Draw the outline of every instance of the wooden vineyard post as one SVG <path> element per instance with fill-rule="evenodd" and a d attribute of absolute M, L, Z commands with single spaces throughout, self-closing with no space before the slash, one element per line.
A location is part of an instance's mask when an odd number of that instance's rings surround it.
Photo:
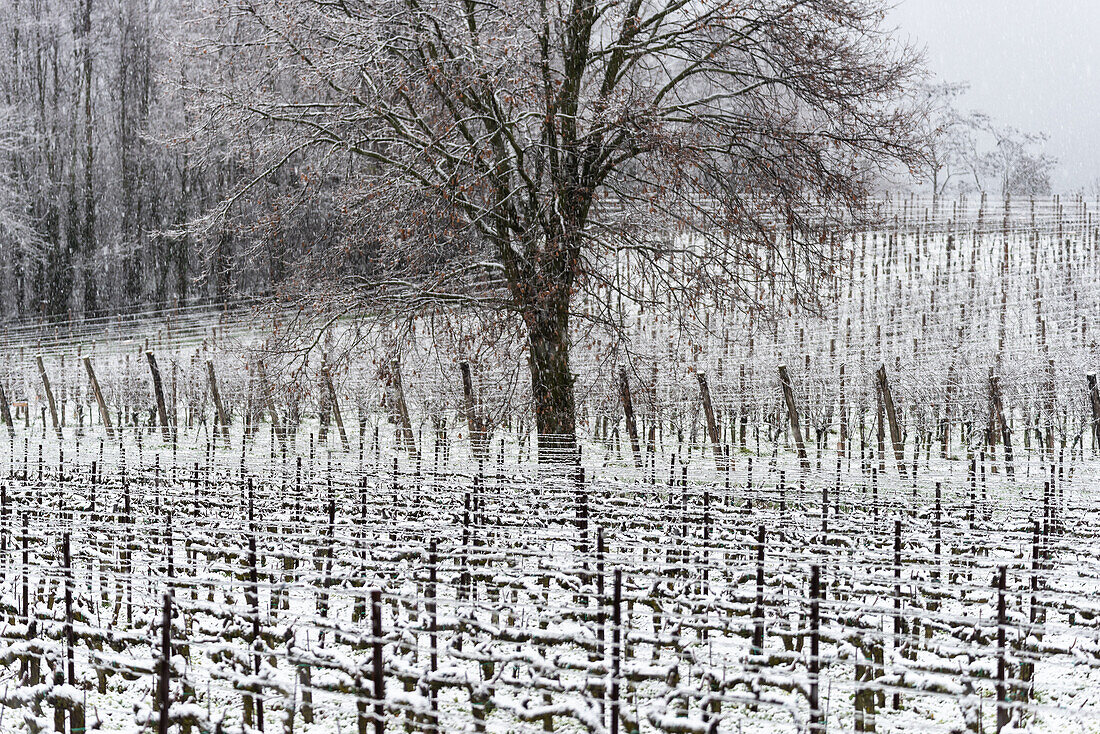
<path fill-rule="evenodd" d="M 254 479 L 250 476 L 247 483 L 248 501 L 248 549 L 249 583 L 245 601 L 251 602 L 252 622 L 250 645 L 253 650 L 253 674 L 259 679 L 261 666 L 261 657 L 258 646 L 261 641 L 259 583 L 257 565 L 257 528 L 254 511 Z M 258 690 L 253 690 L 250 694 L 258 730 L 262 732 L 264 728 L 263 699 Z"/>
<path fill-rule="evenodd" d="M 433 538 L 429 545 L 429 572 L 428 585 L 426 589 L 426 608 L 429 618 L 429 670 L 433 677 L 429 680 L 428 693 L 432 724 L 438 729 L 438 710 L 437 689 L 434 679 L 434 675 L 438 672 L 439 660 L 437 603 L 438 565 L 437 540 Z"/>
<path fill-rule="evenodd" d="M 1031 595 L 1029 609 L 1029 619 L 1032 624 L 1038 622 L 1038 607 L 1037 596 L 1039 588 L 1039 578 L 1041 569 L 1040 562 L 1040 551 L 1041 523 L 1036 518 L 1033 522 L 1031 570 L 1030 577 Z"/>
<path fill-rule="evenodd" d="M 178 435 L 179 414 L 178 412 L 177 389 L 177 374 L 179 366 L 178 360 L 173 360 L 171 364 L 171 387 L 169 407 L 170 422 Z"/>
<path fill-rule="evenodd" d="M 158 727 L 158 734 L 167 734 L 170 721 L 170 676 L 171 654 L 171 616 L 172 600 L 170 592 L 165 592 L 163 599 L 161 647 L 161 656 L 159 661 L 158 702 L 159 706 Z"/>
<path fill-rule="evenodd" d="M 793 391 L 786 365 L 779 365 L 778 369 L 783 395 L 788 411 L 792 431 L 801 465 L 804 470 L 809 470 L 809 461 L 805 448 Z"/>
<path fill-rule="evenodd" d="M 23 573 L 21 581 L 22 601 L 21 608 L 26 628 L 27 639 L 34 639 L 38 632 L 37 617 L 34 608 L 31 603 L 29 570 L 30 565 L 29 542 L 30 538 L 28 513 L 22 512 L 22 539 L 21 556 Z M 22 657 L 20 675 L 32 686 L 38 685 L 40 681 L 40 669 L 41 659 L 35 655 L 27 655 Z"/>
<path fill-rule="evenodd" d="M 940 426 L 941 458 L 945 459 L 948 457 L 950 446 L 950 426 L 952 391 L 955 380 L 955 371 L 953 363 L 948 370 L 947 383 L 945 389 L 944 402 L 940 422 Z"/>
<path fill-rule="evenodd" d="M 85 356 L 82 360 L 86 370 L 105 430 L 109 438 L 113 438 L 114 435 L 109 413 L 100 386 L 89 357 Z"/>
<path fill-rule="evenodd" d="M 286 436 L 285 431 L 285 427 L 280 420 L 278 412 L 275 405 L 272 387 L 267 378 L 266 371 L 263 362 L 261 361 L 257 364 L 260 384 L 260 388 L 263 394 L 264 404 L 269 414 L 273 428 L 277 438 L 280 442 L 285 444 Z M 343 433 L 341 428 L 341 435 L 343 438 Z"/>
<path fill-rule="evenodd" d="M 995 419 L 999 425 L 1004 449 L 1004 456 L 1006 472 L 1009 479 L 1014 481 L 1014 454 L 1009 425 L 1005 417 L 998 376 L 990 369 L 990 390 L 992 407 Z"/>
<path fill-rule="evenodd" d="M 55 430 L 59 439 L 61 439 L 62 434 L 58 419 L 56 403 L 48 376 L 41 355 L 36 355 L 36 361 L 39 372 L 44 388 L 50 413 L 52 426 Z"/>
<path fill-rule="evenodd" d="M 328 618 L 331 595 L 328 589 L 331 582 L 331 573 L 333 565 L 334 552 L 336 507 L 335 500 L 330 498 L 327 507 L 328 520 L 327 527 L 327 541 L 326 548 L 322 551 L 319 569 L 323 571 L 323 577 L 320 586 L 317 603 L 319 615 L 323 618 Z M 324 639 L 322 630 L 322 641 Z"/>
<path fill-rule="evenodd" d="M 400 423 L 400 431 L 407 449 L 414 460 L 418 462 L 419 456 L 403 389 L 399 365 L 395 361 L 392 365 L 392 377 L 395 394 L 396 409 Z"/>
<path fill-rule="evenodd" d="M 898 653 L 898 657 L 904 657 L 904 650 L 903 639 L 906 632 L 906 627 L 902 615 L 902 524 L 901 520 L 895 520 L 894 531 L 894 556 L 893 560 L 894 570 L 894 603 L 893 644 Z M 900 710 L 902 700 L 900 692 L 895 691 L 892 698 L 892 706 L 894 710 Z"/>
<path fill-rule="evenodd" d="M 374 734 L 383 734 L 385 722 L 385 692 L 383 662 L 382 620 L 381 593 L 379 589 L 372 589 L 370 594 L 371 602 L 372 626 L 372 670 L 374 709 Z"/>
<path fill-rule="evenodd" d="M 766 531 L 765 526 L 760 525 L 758 529 L 757 540 L 756 598 L 753 614 L 754 625 L 752 643 L 751 654 L 758 656 L 763 655 L 765 627 L 764 588 L 765 577 L 764 571 Z"/>
<path fill-rule="evenodd" d="M 610 687 L 610 728 L 610 734 L 618 734 L 619 730 L 620 708 L 620 681 L 622 650 L 622 620 L 621 616 L 622 594 L 622 569 L 616 568 L 613 575 L 612 618 L 612 642 L 611 646 L 612 664 Z"/>
<path fill-rule="evenodd" d="M 1053 464 L 1056 459 L 1054 436 L 1054 422 L 1056 398 L 1054 359 L 1047 359 L 1046 417 L 1044 435 L 1048 462 Z M 1047 345 L 1044 338 L 1043 345 Z"/>
<path fill-rule="evenodd" d="M 585 482 L 585 470 L 582 465 L 575 468 L 574 483 L 576 496 L 575 505 L 575 524 L 577 528 L 579 537 L 578 552 L 583 555 L 587 553 L 588 533 L 588 499 Z"/>
<path fill-rule="evenodd" d="M 874 455 L 878 460 L 878 473 L 885 474 L 885 443 L 886 419 L 884 407 L 884 403 L 881 390 L 875 388 L 876 408 L 877 413 L 876 422 L 876 444 Z"/>
<path fill-rule="evenodd" d="M 1100 387 L 1098 387 L 1097 377 L 1096 373 L 1089 373 L 1086 377 L 1087 386 L 1092 414 L 1092 419 L 1093 443 L 1094 447 L 1100 446 Z M 5 417 L 5 420 L 10 427 L 10 417 Z M 2 399 L 2 392 L 0 392 L 0 399 Z"/>
<path fill-rule="evenodd" d="M 457 597 L 459 601 L 469 600 L 472 596 L 472 590 L 471 575 L 469 570 L 470 556 L 471 531 L 470 527 L 471 519 L 471 492 L 465 492 L 464 499 L 462 521 L 461 551 L 458 559 L 461 565 L 456 592 Z"/>
<path fill-rule="evenodd" d="M 14 429 L 8 398 L 3 386 L 2 381 L 0 381 L 0 415 L 2 415 L 3 420 L 8 429 L 10 434 L 14 434 Z"/>
<path fill-rule="evenodd" d="M 997 699 L 996 732 L 1000 733 L 1009 721 L 1010 715 L 1006 680 L 1007 676 L 1006 653 L 1006 628 L 1008 623 L 1006 611 L 1006 567 L 1002 565 L 998 569 L 996 578 L 997 598 L 997 672 L 996 693 Z"/>
<path fill-rule="evenodd" d="M 938 584 L 941 576 L 942 529 L 942 482 L 936 482 L 935 489 L 935 505 L 933 518 L 934 534 L 934 557 L 933 568 L 931 576 L 932 580 Z"/>
<path fill-rule="evenodd" d="M 331 371 L 325 366 L 323 374 L 323 380 L 329 396 L 334 418 L 337 425 L 338 431 L 343 449 L 348 452 L 350 446 L 347 437 L 333 381 L 331 375 Z"/>
<path fill-rule="evenodd" d="M 902 479 L 907 479 L 907 472 L 904 462 L 904 451 L 894 403 L 888 381 L 885 365 L 880 365 L 877 374 L 878 386 L 881 394 L 883 405 L 888 423 L 892 445 L 899 473 Z"/>
<path fill-rule="evenodd" d="M 710 555 L 711 533 L 710 498 L 709 489 L 704 488 L 703 495 L 703 545 L 702 568 L 702 581 L 700 592 L 705 595 L 709 594 L 710 574 Z M 709 632 L 705 627 L 702 631 L 704 640 L 709 636 Z"/>
<path fill-rule="evenodd" d="M 460 363 L 464 402 L 464 411 L 473 454 L 476 459 L 484 459 L 487 455 L 487 447 L 485 443 L 485 434 L 483 424 L 476 411 L 476 402 L 474 396 L 471 369 L 468 362 L 464 361 Z"/>
<path fill-rule="evenodd" d="M 71 558 L 70 535 L 67 531 L 63 536 L 64 591 L 65 617 L 64 633 L 66 649 L 66 683 L 74 688 L 78 687 L 75 675 L 75 645 L 74 622 L 72 594 L 73 590 L 73 572 Z M 80 703 L 72 702 L 69 706 L 69 713 L 70 733 L 84 732 L 85 726 L 85 716 L 83 707 Z"/>
<path fill-rule="evenodd" d="M 30 583 L 27 571 L 30 568 L 29 563 L 29 536 L 28 517 L 25 511 L 21 512 L 22 529 L 22 533 L 20 537 L 21 545 L 21 567 L 23 570 L 21 573 L 21 602 L 20 607 L 24 622 L 30 627 L 29 587 Z M 25 661 L 22 666 L 26 666 Z"/>
<path fill-rule="evenodd" d="M 699 384 L 708 433 L 712 448 L 717 472 L 720 477 L 723 471 L 723 456 L 708 383 L 705 374 L 697 371 L 696 376 Z"/>
<path fill-rule="evenodd" d="M 746 437 L 749 415 L 749 409 L 746 403 L 747 388 L 746 387 L 746 371 L 744 363 L 739 366 L 739 390 L 740 414 L 738 424 L 738 444 L 740 448 L 745 448 L 746 444 Z"/>
<path fill-rule="evenodd" d="M 624 412 L 626 426 L 631 445 L 636 468 L 641 469 L 643 465 L 641 455 L 637 426 L 627 374 L 626 367 L 620 367 L 620 396 Z"/>
<path fill-rule="evenodd" d="M 838 418 L 839 424 L 838 435 L 837 452 L 838 460 L 842 460 L 846 457 L 848 432 L 846 395 L 845 386 L 845 365 L 841 364 L 839 367 L 839 403 Z"/>
<path fill-rule="evenodd" d="M 1039 621 L 1038 614 L 1038 601 L 1040 558 L 1041 522 L 1037 519 L 1032 522 L 1032 541 L 1030 571 L 1029 576 L 1030 595 L 1028 616 L 1030 625 L 1034 625 Z M 1018 678 L 1021 684 L 1018 695 L 1021 702 L 1025 705 L 1033 698 L 1033 683 L 1036 663 L 1026 657 L 1020 661 Z M 1037 640 L 1041 640 L 1041 632 L 1029 630 L 1030 634 L 1034 635 Z"/>
<path fill-rule="evenodd" d="M 159 422 L 161 426 L 163 436 L 166 441 L 170 441 L 171 435 L 161 376 L 154 353 L 150 350 L 146 350 L 145 354 L 147 358 L 152 376 L 154 390 L 154 394 Z"/>
<path fill-rule="evenodd" d="M 605 580 L 605 551 L 603 530 L 602 526 L 597 526 L 596 531 L 596 584 L 597 622 L 599 643 L 597 655 L 597 659 L 604 660 L 607 638 L 606 617 Z"/>
<path fill-rule="evenodd" d="M 8 556 L 8 540 L 10 532 L 8 518 L 9 513 L 8 508 L 8 498 L 6 485 L 0 485 L 0 555 L 2 566 L 5 572 L 12 563 Z"/>
<path fill-rule="evenodd" d="M 820 609 L 821 590 L 820 581 L 820 566 L 814 563 L 811 567 L 810 594 L 810 648 L 808 668 L 810 686 L 809 695 L 809 734 L 825 734 L 824 720 L 820 704 Z"/>
<path fill-rule="evenodd" d="M 229 420 L 223 406 L 217 382 L 214 366 L 212 360 L 207 360 L 207 374 L 211 397 L 215 407 L 217 423 L 220 425 L 222 434 L 224 438 L 228 439 L 229 435 Z"/>

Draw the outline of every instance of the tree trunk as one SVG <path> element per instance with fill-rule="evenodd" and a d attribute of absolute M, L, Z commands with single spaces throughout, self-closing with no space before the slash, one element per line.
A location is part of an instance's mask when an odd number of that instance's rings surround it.
<path fill-rule="evenodd" d="M 528 331 L 529 363 L 532 382 L 532 394 L 538 434 L 539 463 L 544 464 L 575 463 L 578 459 L 575 423 L 574 379 L 569 366 L 569 312 L 567 299 L 554 299 L 564 301 L 529 311 L 525 315 Z"/>

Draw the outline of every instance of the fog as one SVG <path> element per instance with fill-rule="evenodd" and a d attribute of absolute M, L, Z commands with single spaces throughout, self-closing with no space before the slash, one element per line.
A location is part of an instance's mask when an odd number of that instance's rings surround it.
<path fill-rule="evenodd" d="M 899 28 L 899 35 L 925 50 L 928 66 L 945 81 L 968 81 L 972 87 L 959 106 L 986 111 L 1000 121 L 1030 131 L 1042 131 L 1050 135 L 1046 150 L 1059 160 L 1052 181 L 1055 191 L 1091 190 L 1090 184 L 1100 176 L 1100 92 L 1097 88 L 1097 69 L 1100 65 L 1100 3 L 1083 0 L 901 0 L 891 13 L 891 21 Z"/>

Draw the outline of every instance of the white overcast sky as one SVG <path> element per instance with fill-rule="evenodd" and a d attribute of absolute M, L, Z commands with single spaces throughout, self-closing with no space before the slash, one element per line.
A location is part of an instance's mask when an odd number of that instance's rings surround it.
<path fill-rule="evenodd" d="M 972 86 L 961 106 L 989 112 L 995 119 L 1029 131 L 1042 131 L 1050 135 L 1046 150 L 1060 161 L 1053 182 L 1056 191 L 1072 191 L 1100 178 L 1100 26 L 1100 0 L 897 0 L 888 22 L 897 27 L 900 37 L 925 50 L 927 65 L 944 81 L 967 81 Z"/>

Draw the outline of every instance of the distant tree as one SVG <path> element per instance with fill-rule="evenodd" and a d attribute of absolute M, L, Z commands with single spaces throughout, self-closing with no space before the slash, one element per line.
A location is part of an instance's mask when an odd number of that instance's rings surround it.
<path fill-rule="evenodd" d="M 929 111 L 923 119 L 924 133 L 929 142 L 928 154 L 924 159 L 921 179 L 929 185 L 934 199 L 939 199 L 953 186 L 961 192 L 971 190 L 1004 196 L 1037 196 L 1050 194 L 1050 178 L 1057 160 L 1041 151 L 1047 135 L 1040 133 L 1032 133 L 999 123 L 986 113 L 978 111 L 962 112 L 957 105 L 969 86 L 964 83 L 933 82 L 922 85 L 917 94 Z"/>
<path fill-rule="evenodd" d="M 1052 192 L 1051 175 L 1054 164 L 1053 159 L 1043 154 L 1035 154 L 1024 151 L 1014 157 L 1006 173 L 1003 192 L 1007 196 L 1049 196 Z"/>
<path fill-rule="evenodd" d="M 972 129 L 967 116 L 959 111 L 956 105 L 958 99 L 969 87 L 964 83 L 932 82 L 921 85 L 917 93 L 922 102 L 927 105 L 928 113 L 923 119 L 924 133 L 928 141 L 928 152 L 923 170 L 934 200 L 941 198 L 960 175 L 965 175 L 967 170 L 967 158 L 972 146 Z"/>
<path fill-rule="evenodd" d="M 1028 135 L 1012 129 L 1000 130 L 995 151 L 993 167 L 1000 179 L 1002 196 L 1045 196 L 1051 193 L 1051 175 L 1057 160 L 1035 148 L 1046 140 L 1046 136 L 1041 134 Z"/>
<path fill-rule="evenodd" d="M 0 166 L 0 274 L 5 282 L 0 283 L 9 296 L 16 288 L 12 276 L 17 267 L 22 267 L 42 261 L 46 249 L 44 241 L 31 214 L 32 208 L 32 199 L 14 165 L 19 159 L 19 155 L 29 143 L 29 133 L 13 108 L 0 108 Z"/>
<path fill-rule="evenodd" d="M 810 302 L 840 262 L 842 234 L 865 214 L 873 181 L 889 165 L 918 166 L 923 142 L 910 86 L 919 79 L 919 58 L 883 30 L 886 3 L 873 0 L 502 0 L 245 0 L 212 13 L 221 34 L 210 51 L 239 72 L 231 84 L 214 80 L 194 96 L 195 119 L 230 132 L 241 156 L 265 155 L 252 181 L 238 189 L 205 224 L 228 219 L 281 170 L 320 196 L 335 223 L 298 263 L 343 290 L 354 287 L 363 308 L 432 309 L 450 305 L 509 310 L 523 320 L 541 457 L 576 448 L 570 329 L 579 292 L 606 297 L 609 262 L 626 256 L 655 279 L 653 305 L 711 306 L 761 298 L 760 281 L 784 290 L 781 300 Z M 286 198 L 286 212 L 302 201 L 297 193 Z"/>
<path fill-rule="evenodd" d="M 942 195 L 950 181 L 954 180 L 958 188 L 963 189 L 968 186 L 959 179 L 959 172 L 967 177 L 974 190 L 1003 196 L 1038 196 L 1051 194 L 1050 178 L 1057 160 L 1042 151 L 1046 134 L 1025 132 L 1014 127 L 999 124 L 983 112 L 960 113 L 950 104 L 946 104 L 939 114 L 942 123 L 933 137 L 932 151 L 928 158 L 942 164 L 932 179 L 934 196 Z"/>
<path fill-rule="evenodd" d="M 969 156 L 971 171 L 978 189 L 983 192 L 999 190 L 1001 196 L 1029 196 L 1050 194 L 1050 176 L 1057 161 L 1040 150 L 1047 137 L 1042 133 L 1030 133 L 1011 126 L 997 124 L 985 113 L 972 113 L 967 120 L 973 131 Z"/>
<path fill-rule="evenodd" d="M 23 235 L 0 248 L 0 316 L 70 317 L 228 296 L 219 276 L 201 284 L 202 254 L 189 238 L 166 236 L 224 197 L 241 169 L 223 160 L 200 160 L 181 92 L 193 77 L 232 77 L 233 70 L 214 57 L 178 53 L 194 29 L 188 22 L 195 5 L 218 0 L 8 0 L 0 19 L 0 175 L 5 200 L 2 226 L 16 221 L 6 214 L 17 213 Z M 247 292 L 266 292 L 283 275 L 276 266 L 252 257 L 253 240 L 230 232 L 220 259 L 232 272 L 234 284 Z M 289 249 L 311 239 L 314 233 L 306 229 L 291 235 Z M 276 190 L 295 185 L 291 176 L 270 184 Z"/>

